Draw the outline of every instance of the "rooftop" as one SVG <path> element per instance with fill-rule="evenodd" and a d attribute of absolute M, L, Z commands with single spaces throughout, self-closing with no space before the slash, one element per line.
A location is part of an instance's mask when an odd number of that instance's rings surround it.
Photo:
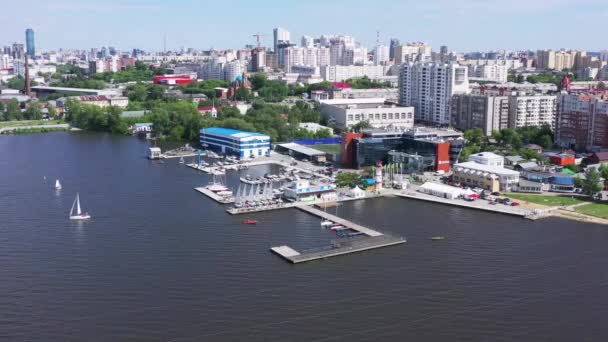
<path fill-rule="evenodd" d="M 320 151 L 306 146 L 294 143 L 285 143 L 283 144 L 279 144 L 281 147 L 309 156 L 325 155 L 325 152 Z"/>
<path fill-rule="evenodd" d="M 200 133 L 229 136 L 238 138 L 255 137 L 253 136 L 264 137 L 269 137 L 266 135 L 261 133 L 253 132 L 249 132 L 232 129 L 228 128 L 213 127 L 211 128 L 204 128 L 200 130 Z"/>
<path fill-rule="evenodd" d="M 459 168 L 472 169 L 477 171 L 481 171 L 491 173 L 503 175 L 519 175 L 519 172 L 508 169 L 501 167 L 494 166 L 476 163 L 477 162 L 465 162 L 454 165 L 454 168 L 458 169 Z"/>

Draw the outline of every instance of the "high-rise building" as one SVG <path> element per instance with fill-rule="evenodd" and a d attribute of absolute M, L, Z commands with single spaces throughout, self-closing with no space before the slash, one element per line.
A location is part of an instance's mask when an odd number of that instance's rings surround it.
<path fill-rule="evenodd" d="M 467 67 L 452 63 L 448 64 L 436 63 L 405 63 L 401 65 L 399 78 L 400 104 L 403 106 L 415 106 L 416 119 L 428 123 L 443 125 L 449 125 L 451 121 L 450 114 L 450 102 L 453 95 L 458 94 L 466 94 L 470 92 L 469 88 Z"/>
<path fill-rule="evenodd" d="M 396 47 L 395 54 L 395 64 L 399 64 L 411 62 L 430 62 L 432 57 L 432 47 L 424 43 L 417 42 L 415 43 L 409 43 L 405 45 L 400 45 Z"/>
<path fill-rule="evenodd" d="M 389 55 L 389 59 L 394 61 L 395 57 L 395 53 L 398 46 L 400 46 L 400 42 L 399 39 L 393 38 L 390 40 Z"/>
<path fill-rule="evenodd" d="M 301 46 L 306 48 L 310 48 L 314 47 L 314 40 L 312 37 L 304 35 L 301 39 Z"/>
<path fill-rule="evenodd" d="M 19 60 L 23 59 L 25 55 L 25 51 L 24 46 L 23 44 L 15 43 L 14 43 L 12 47 L 12 55 L 14 59 L 18 59 Z"/>
<path fill-rule="evenodd" d="M 279 27 L 280 28 L 276 28 L 273 30 L 274 40 L 274 52 L 278 52 L 279 47 L 280 43 L 285 43 L 289 44 L 290 42 L 290 32 L 283 28 Z"/>
<path fill-rule="evenodd" d="M 509 128 L 518 128 L 523 127 L 549 125 L 554 129 L 555 123 L 557 107 L 557 96 L 553 95 L 527 94 L 523 92 L 514 92 L 509 97 Z"/>
<path fill-rule="evenodd" d="M 560 94 L 558 100 L 558 111 L 555 130 L 555 140 L 557 144 L 563 147 L 578 150 L 589 150 L 595 147 L 602 149 L 608 148 L 608 94 Z"/>
<path fill-rule="evenodd" d="M 376 46 L 374 53 L 374 64 L 377 65 L 383 65 L 388 63 L 389 59 L 389 47 L 381 44 Z"/>
<path fill-rule="evenodd" d="M 256 48 L 251 51 L 251 70 L 254 72 L 258 72 L 263 70 L 266 65 L 266 53 L 265 48 L 261 47 L 257 48 Z"/>
<path fill-rule="evenodd" d="M 470 95 L 453 95 L 451 102 L 451 125 L 456 128 L 463 131 L 470 129 L 481 128 L 484 134 L 488 136 L 492 134 L 492 131 L 508 128 L 509 116 L 509 105 L 508 96 Z"/>
<path fill-rule="evenodd" d="M 26 47 L 27 47 L 26 51 L 28 56 L 32 58 L 35 57 L 35 50 L 36 52 L 35 45 L 35 40 L 34 33 L 33 29 L 29 28 L 25 30 L 26 40 Z"/>

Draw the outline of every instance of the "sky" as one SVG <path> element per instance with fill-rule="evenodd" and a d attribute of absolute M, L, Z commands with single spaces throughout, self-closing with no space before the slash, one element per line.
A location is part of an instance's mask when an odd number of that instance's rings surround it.
<path fill-rule="evenodd" d="M 114 46 L 125 51 L 136 47 L 151 51 L 162 51 L 165 36 L 168 50 L 176 50 L 182 47 L 200 49 L 240 48 L 255 43 L 254 33 L 266 34 L 262 38 L 263 46 L 272 46 L 272 28 L 283 27 L 291 32 L 292 41 L 299 43 L 302 35 L 341 34 L 351 35 L 370 48 L 375 45 L 377 30 L 382 42 L 388 45 L 389 38 L 398 38 L 401 42 L 420 41 L 431 43 L 436 51 L 440 45 L 447 45 L 451 51 L 465 52 L 504 49 L 511 50 L 561 48 L 595 51 L 608 49 L 608 0 L 373 0 L 224 0 L 30 0 L 26 2 L 2 0 L 0 15 L 0 46 L 25 41 L 25 29 L 31 27 L 35 31 L 37 48 L 45 49 L 70 48 L 86 49 L 103 46 Z"/>

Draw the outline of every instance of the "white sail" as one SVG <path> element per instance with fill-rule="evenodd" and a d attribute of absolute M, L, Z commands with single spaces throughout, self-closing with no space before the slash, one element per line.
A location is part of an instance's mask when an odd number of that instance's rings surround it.
<path fill-rule="evenodd" d="M 76 199 L 77 211 L 77 215 L 79 215 L 79 217 L 82 213 L 79 199 L 79 194 L 77 193 Z"/>
<path fill-rule="evenodd" d="M 76 197 L 72 205 L 70 212 L 70 217 L 74 216 L 73 215 L 74 208 L 76 204 L 77 199 Z"/>
<path fill-rule="evenodd" d="M 60 190 L 62 189 L 62 187 L 60 182 L 57 178 L 55 185 L 55 189 Z"/>

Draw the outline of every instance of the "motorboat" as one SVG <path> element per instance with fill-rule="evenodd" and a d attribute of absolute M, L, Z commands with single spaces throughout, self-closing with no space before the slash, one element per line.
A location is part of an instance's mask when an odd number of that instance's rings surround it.
<path fill-rule="evenodd" d="M 435 236 L 430 238 L 434 241 L 445 240 L 445 237 L 443 236 Z"/>
<path fill-rule="evenodd" d="M 334 222 L 328 220 L 324 220 L 321 222 L 321 226 L 324 227 L 328 227 L 334 225 Z"/>
<path fill-rule="evenodd" d="M 247 219 L 242 222 L 244 224 L 253 225 L 257 224 L 257 220 L 251 219 Z"/>

